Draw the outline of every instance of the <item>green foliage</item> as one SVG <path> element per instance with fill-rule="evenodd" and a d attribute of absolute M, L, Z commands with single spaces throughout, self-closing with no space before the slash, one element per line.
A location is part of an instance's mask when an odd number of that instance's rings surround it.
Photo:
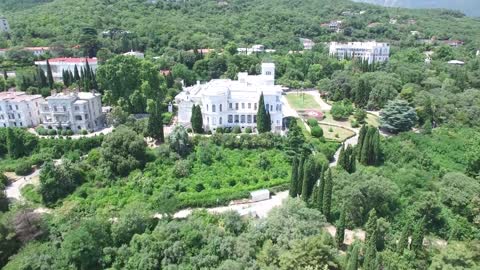
<path fill-rule="evenodd" d="M 340 216 L 339 220 L 337 222 L 335 238 L 336 243 L 338 247 L 341 247 L 343 244 L 345 235 L 346 223 L 346 216 L 345 209 L 343 209 Z"/>
<path fill-rule="evenodd" d="M 19 175 L 20 176 L 24 176 L 28 175 L 33 172 L 32 165 L 29 163 L 31 162 L 22 162 L 18 164 L 15 169 L 15 174 Z"/>
<path fill-rule="evenodd" d="M 191 120 L 191 124 L 193 132 L 201 134 L 202 132 L 203 134 L 203 121 L 201 109 L 200 105 L 195 105 L 195 103 L 192 107 Z"/>
<path fill-rule="evenodd" d="M 338 120 L 344 120 L 348 118 L 353 112 L 353 107 L 351 103 L 346 100 L 339 102 L 335 102 L 332 107 L 330 112 L 332 115 L 333 119 Z"/>
<path fill-rule="evenodd" d="M 104 170 L 105 176 L 112 178 L 115 176 L 126 176 L 133 170 L 142 167 L 146 160 L 146 145 L 142 138 L 133 131 L 130 130 L 125 127 L 121 127 L 116 129 L 113 133 L 107 135 L 102 144 L 100 151 L 100 157 L 99 164 Z"/>
<path fill-rule="evenodd" d="M 314 186 L 317 181 L 319 174 L 319 165 L 317 161 L 313 156 L 308 156 L 310 157 L 307 157 L 303 165 L 303 174 L 301 194 L 302 199 L 307 203 L 310 198 L 312 194 Z"/>
<path fill-rule="evenodd" d="M 179 125 L 175 126 L 171 133 L 170 133 L 168 142 L 170 146 L 171 149 L 181 156 L 186 156 L 190 150 L 190 140 L 188 136 L 188 134 L 183 126 Z"/>
<path fill-rule="evenodd" d="M 85 180 L 80 169 L 68 161 L 64 161 L 62 164 L 57 166 L 50 162 L 44 165 L 40 175 L 40 185 L 39 192 L 41 195 L 43 201 L 46 205 L 51 206 L 61 199 L 65 197 L 71 193 Z"/>
<path fill-rule="evenodd" d="M 392 133 L 397 133 L 410 130 L 416 123 L 417 119 L 416 113 L 414 109 L 409 106 L 408 102 L 401 100 L 396 100 L 388 102 L 385 108 L 380 112 L 380 127 Z"/>
<path fill-rule="evenodd" d="M 323 136 L 323 129 L 319 126 L 318 125 L 311 128 L 311 135 L 316 138 L 322 138 Z"/>
<path fill-rule="evenodd" d="M 292 167 L 290 184 L 289 191 L 289 195 L 293 198 L 298 197 L 296 196 L 300 193 L 299 192 L 297 189 L 298 188 L 300 179 L 298 178 L 299 162 L 299 161 L 297 157 L 293 157 Z"/>
<path fill-rule="evenodd" d="M 324 175 L 325 182 L 323 195 L 322 208 L 322 212 L 327 219 L 328 221 L 330 218 L 331 214 L 331 210 L 333 187 L 333 182 L 331 169 L 327 169 L 325 177 Z"/>
<path fill-rule="evenodd" d="M 258 133 L 263 133 L 271 131 L 271 121 L 269 113 L 265 106 L 263 92 L 262 92 L 259 99 L 257 113 L 257 129 Z"/>

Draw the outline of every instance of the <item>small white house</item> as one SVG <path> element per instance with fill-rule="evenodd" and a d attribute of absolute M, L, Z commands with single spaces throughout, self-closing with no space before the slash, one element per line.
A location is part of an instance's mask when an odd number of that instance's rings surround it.
<path fill-rule="evenodd" d="M 261 189 L 263 190 L 252 191 L 250 194 L 250 200 L 253 202 L 257 202 L 266 200 L 270 199 L 270 191 L 267 189 Z"/>

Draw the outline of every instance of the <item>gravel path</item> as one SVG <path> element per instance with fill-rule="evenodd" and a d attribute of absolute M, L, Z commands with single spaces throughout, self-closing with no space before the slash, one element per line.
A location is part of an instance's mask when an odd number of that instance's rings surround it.
<path fill-rule="evenodd" d="M 34 184 L 38 179 L 41 170 L 37 169 L 31 174 L 27 176 L 17 178 L 17 180 L 12 183 L 8 186 L 6 187 L 5 192 L 8 199 L 13 200 L 21 201 L 23 198 L 20 191 L 25 185 L 30 184 Z"/>

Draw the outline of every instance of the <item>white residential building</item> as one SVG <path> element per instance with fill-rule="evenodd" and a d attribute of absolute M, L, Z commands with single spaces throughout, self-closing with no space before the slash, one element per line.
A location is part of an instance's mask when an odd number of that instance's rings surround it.
<path fill-rule="evenodd" d="M 250 48 L 237 48 L 238 53 L 249 55 L 253 53 L 274 53 L 277 51 L 273 49 L 265 49 L 265 46 L 260 44 L 256 44 L 258 45 L 254 45 Z"/>
<path fill-rule="evenodd" d="M 312 40 L 304 38 L 300 38 L 300 42 L 302 43 L 304 50 L 311 50 L 315 45 L 315 44 Z"/>
<path fill-rule="evenodd" d="M 102 114 L 101 96 L 99 93 L 89 92 L 65 91 L 61 93 L 55 93 L 51 96 L 46 98 L 44 102 L 40 106 L 40 113 L 44 127 L 49 129 L 66 130 L 70 129 L 75 132 L 86 130 L 90 131 L 100 129 L 104 127 L 105 119 L 103 112 Z"/>
<path fill-rule="evenodd" d="M 369 42 L 353 42 L 343 43 L 331 42 L 329 46 L 329 51 L 330 55 L 335 56 L 339 59 L 343 59 L 347 58 L 351 59 L 358 58 L 369 62 L 367 63 L 381 62 L 385 62 L 389 60 L 390 47 L 388 43 L 381 43 L 374 41 Z"/>
<path fill-rule="evenodd" d="M 281 97 L 282 93 L 282 87 L 275 84 L 275 65 L 272 63 L 262 63 L 262 75 L 249 75 L 246 73 L 238 73 L 238 80 L 222 79 L 215 79 L 205 84 L 198 83 L 193 86 L 184 88 L 182 92 L 174 98 L 178 106 L 178 119 L 179 123 L 186 126 L 190 125 L 192 105 L 196 104 L 201 106 L 203 119 L 204 129 L 214 131 L 219 127 L 231 127 L 238 126 L 243 129 L 249 127 L 256 131 L 256 117 L 260 95 L 263 93 L 265 106 L 270 113 L 272 124 L 272 131 L 280 131 L 282 127 L 282 121 L 283 117 Z"/>
<path fill-rule="evenodd" d="M 31 52 L 35 55 L 33 56 L 40 56 L 50 51 L 50 47 L 24 47 L 23 50 Z"/>
<path fill-rule="evenodd" d="M 0 127 L 33 127 L 39 125 L 41 121 L 39 110 L 39 106 L 44 100 L 41 95 L 28 95 L 23 92 L 8 91 L 6 92 L 0 92 Z"/>
<path fill-rule="evenodd" d="M 332 21 L 328 24 L 329 30 L 333 32 L 337 32 L 337 33 L 341 31 L 342 25 L 343 24 L 341 20 L 336 20 L 338 21 Z"/>
<path fill-rule="evenodd" d="M 51 67 L 54 80 L 58 81 L 62 81 L 62 71 L 71 71 L 73 74 L 76 65 L 79 73 L 80 73 L 82 69 L 86 67 L 86 63 L 88 62 L 90 68 L 94 71 L 97 69 L 97 58 L 53 58 L 48 60 Z M 47 68 L 46 61 L 35 61 L 35 65 L 39 66 L 46 74 Z"/>
<path fill-rule="evenodd" d="M 132 51 L 122 54 L 125 56 L 131 56 L 142 59 L 144 58 L 144 53 L 139 52 L 135 51 L 132 50 Z"/>
<path fill-rule="evenodd" d="M 4 17 L 0 17 L 0 32 L 10 32 L 10 29 L 9 24 L 6 18 Z"/>

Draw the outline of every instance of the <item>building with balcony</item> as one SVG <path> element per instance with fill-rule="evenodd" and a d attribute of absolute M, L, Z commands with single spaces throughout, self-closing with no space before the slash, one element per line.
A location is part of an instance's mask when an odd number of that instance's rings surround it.
<path fill-rule="evenodd" d="M 190 126 L 192 106 L 195 104 L 201 106 L 203 119 L 204 129 L 214 131 L 219 127 L 231 127 L 238 126 L 243 129 L 249 127 L 255 131 L 257 121 L 256 117 L 260 95 L 263 93 L 265 106 L 270 113 L 272 124 L 272 131 L 280 131 L 282 128 L 282 118 L 283 118 L 281 97 L 282 93 L 282 87 L 275 84 L 275 65 L 272 63 L 262 63 L 262 75 L 249 75 L 246 73 L 238 73 L 238 80 L 222 79 L 216 79 L 204 84 L 200 84 L 200 82 L 193 86 L 184 88 L 182 92 L 175 97 L 176 104 L 178 105 L 178 122 L 183 125 Z"/>
<path fill-rule="evenodd" d="M 39 125 L 41 121 L 39 110 L 39 106 L 44 100 L 41 95 L 28 95 L 23 92 L 7 91 L 9 92 L 0 92 L 0 127 L 33 127 Z"/>
<path fill-rule="evenodd" d="M 52 58 L 48 60 L 51 68 L 53 77 L 55 81 L 62 81 L 63 71 L 70 71 L 74 74 L 75 65 L 79 72 L 86 67 L 86 63 L 88 62 L 90 69 L 94 71 L 97 69 L 97 58 Z M 46 61 L 35 61 L 35 65 L 39 66 L 46 74 L 47 71 L 47 66 Z"/>
<path fill-rule="evenodd" d="M 65 91 L 61 93 L 54 93 L 49 97 L 46 98 L 44 102 L 40 104 L 40 113 L 43 124 L 44 127 L 48 129 L 65 130 L 71 130 L 74 132 L 78 132 L 82 130 L 95 131 L 105 127 L 105 117 L 102 112 L 101 99 L 101 95 L 97 93 L 92 92 Z"/>
<path fill-rule="evenodd" d="M 331 42 L 329 46 L 329 51 L 330 55 L 337 57 L 339 59 L 361 59 L 371 64 L 375 62 L 385 62 L 389 60 L 389 54 L 390 48 L 389 44 L 385 43 L 381 43 L 374 41 L 369 42 L 353 42 L 343 43 Z"/>

